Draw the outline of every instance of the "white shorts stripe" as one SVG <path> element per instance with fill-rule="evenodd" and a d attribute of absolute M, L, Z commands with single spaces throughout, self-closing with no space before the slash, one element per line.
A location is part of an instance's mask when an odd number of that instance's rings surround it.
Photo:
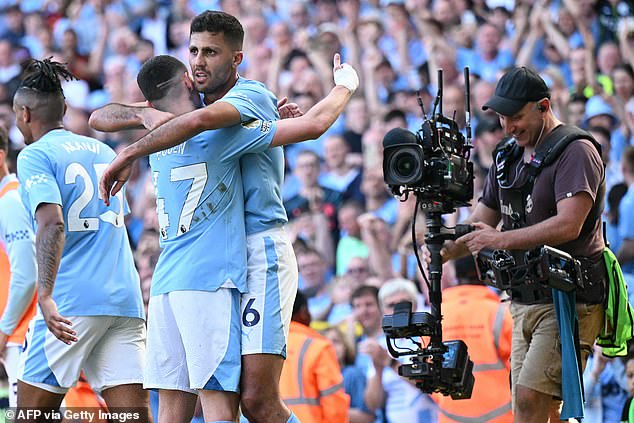
<path fill-rule="evenodd" d="M 248 292 L 242 295 L 241 311 L 242 319 L 242 355 L 267 353 L 286 356 L 286 344 L 294 300 L 296 295 L 298 279 L 297 264 L 290 240 L 283 227 L 279 227 L 247 236 L 247 242 L 248 264 L 247 281 Z"/>

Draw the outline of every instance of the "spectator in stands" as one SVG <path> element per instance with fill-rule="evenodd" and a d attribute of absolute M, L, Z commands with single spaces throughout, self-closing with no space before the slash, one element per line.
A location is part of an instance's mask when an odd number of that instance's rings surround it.
<path fill-rule="evenodd" d="M 366 376 L 362 369 L 355 365 L 356 352 L 354 348 L 349 342 L 339 327 L 334 326 L 322 331 L 322 335 L 331 341 L 334 346 L 339 366 L 342 370 L 344 390 L 350 397 L 349 423 L 373 423 L 375 414 L 370 411 L 365 403 L 364 396 L 366 384 Z"/>
<path fill-rule="evenodd" d="M 629 146 L 624 150 L 621 162 L 621 165 L 624 181 L 628 188 L 627 192 L 620 202 L 619 209 L 619 213 L 618 234 L 621 241 L 618 249 L 616 255 L 624 274 L 634 274 L 634 214 L 631 213 L 634 208 L 634 146 Z"/>
<path fill-rule="evenodd" d="M 594 421 L 606 423 L 619 423 L 622 411 L 629 394 L 627 386 L 626 368 L 621 358 L 617 358 L 610 359 L 602 355 L 600 347 L 595 346 L 594 353 L 589 359 L 583 379 L 587 413 L 586 415 L 587 421 Z"/>
<path fill-rule="evenodd" d="M 303 150 L 298 154 L 296 168 L 294 173 L 299 183 L 299 192 L 285 201 L 284 205 L 289 216 L 293 216 L 296 209 L 306 209 L 316 212 L 322 212 L 328 219 L 328 229 L 333 233 L 334 239 L 338 239 L 336 213 L 341 204 L 342 198 L 341 193 L 332 189 L 321 185 L 318 180 L 320 172 L 320 159 L 318 155 L 312 151 L 308 150 Z"/>
<path fill-rule="evenodd" d="M 333 189 L 342 193 L 346 191 L 351 183 L 360 173 L 360 169 L 347 161 L 348 156 L 350 149 L 344 138 L 338 135 L 334 135 L 327 137 L 324 141 L 324 157 L 327 170 L 320 175 L 319 180 L 320 185 Z"/>
<path fill-rule="evenodd" d="M 387 351 L 386 342 L 391 342 L 383 336 L 378 340 L 368 339 L 359 344 L 359 351 L 370 356 L 372 360 L 372 366 L 368 374 L 368 381 L 365 394 L 366 403 L 371 410 L 384 409 L 384 414 L 388 423 L 408 422 L 417 423 L 432 423 L 437 421 L 437 408 L 429 396 L 423 393 L 406 379 L 398 375 L 398 367 L 403 363 L 392 358 Z M 381 308 L 381 314 L 393 314 L 396 304 L 406 301 L 411 302 L 413 311 L 417 308 L 418 300 L 418 292 L 413 282 L 402 279 L 395 279 L 384 283 L 379 292 L 379 297 Z M 414 344 L 400 339 L 398 345 L 403 348 L 416 348 Z"/>
<path fill-rule="evenodd" d="M 326 321 L 334 305 L 328 289 L 329 279 L 327 276 L 327 269 L 326 264 L 319 252 L 309 247 L 301 251 L 296 251 L 300 279 L 299 286 L 301 291 L 307 298 L 310 314 L 318 321 Z"/>
<path fill-rule="evenodd" d="M 338 213 L 338 219 L 342 235 L 337 246 L 336 272 L 338 276 L 346 273 L 351 257 L 368 257 L 369 252 L 367 247 L 361 239 L 361 229 L 358 220 L 364 211 L 363 206 L 352 199 L 342 205 Z"/>

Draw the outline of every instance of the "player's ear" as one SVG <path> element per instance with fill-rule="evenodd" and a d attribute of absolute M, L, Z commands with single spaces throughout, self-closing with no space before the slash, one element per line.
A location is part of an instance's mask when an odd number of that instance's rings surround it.
<path fill-rule="evenodd" d="M 185 71 L 183 75 L 183 81 L 187 88 L 191 90 L 192 89 L 194 88 L 193 81 L 188 71 Z"/>
<path fill-rule="evenodd" d="M 22 115 L 22 118 L 23 122 L 28 123 L 31 121 L 31 112 L 28 106 L 22 106 L 24 111 Z"/>
<path fill-rule="evenodd" d="M 241 63 L 243 59 L 243 53 L 240 49 L 239 51 L 234 51 L 233 60 L 233 66 L 237 68 Z"/>

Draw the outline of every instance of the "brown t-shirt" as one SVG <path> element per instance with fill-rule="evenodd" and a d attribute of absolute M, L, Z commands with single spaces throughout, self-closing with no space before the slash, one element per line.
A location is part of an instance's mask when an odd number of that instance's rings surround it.
<path fill-rule="evenodd" d="M 598 152 L 589 140 L 579 139 L 570 143 L 553 163 L 543 168 L 535 180 L 531 200 L 526 201 L 526 221 L 528 226 L 538 223 L 556 214 L 558 201 L 575 195 L 581 192 L 587 192 L 596 204 L 599 189 L 604 177 L 604 168 Z M 579 238 L 561 245 L 549 245 L 569 253 L 574 257 L 588 257 L 592 259 L 598 259 L 604 248 L 601 219 L 597 219 L 591 212 L 586 219 L 586 223 L 592 227 L 591 231 L 582 232 Z M 484 205 L 501 213 L 508 210 L 508 205 L 501 205 L 499 186 L 496 177 L 495 164 L 489 170 L 482 197 L 479 199 Z M 514 187 L 521 187 L 526 181 L 528 177 L 528 168 L 521 158 L 517 162 L 509 164 L 509 176 L 506 180 Z M 596 220 L 591 224 L 587 220 Z"/>

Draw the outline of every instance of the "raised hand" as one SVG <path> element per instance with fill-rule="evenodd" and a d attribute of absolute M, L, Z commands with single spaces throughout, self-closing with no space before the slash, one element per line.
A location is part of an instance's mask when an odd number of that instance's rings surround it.
<path fill-rule="evenodd" d="M 347 87 L 353 94 L 359 86 L 359 79 L 357 73 L 353 67 L 346 63 L 341 64 L 341 58 L 339 53 L 335 53 L 333 60 L 333 67 L 334 79 L 335 85 L 341 85 Z"/>

